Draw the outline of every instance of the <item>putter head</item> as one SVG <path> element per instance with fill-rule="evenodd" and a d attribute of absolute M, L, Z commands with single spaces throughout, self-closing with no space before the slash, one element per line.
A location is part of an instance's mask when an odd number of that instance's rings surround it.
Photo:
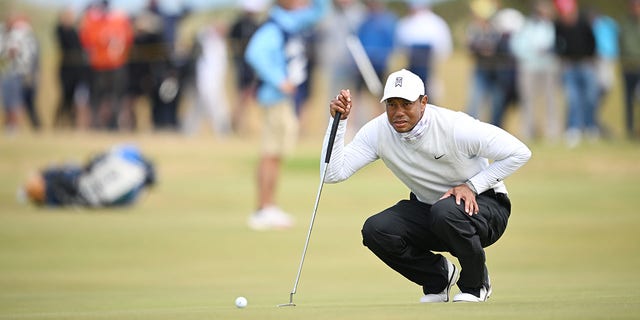
<path fill-rule="evenodd" d="M 290 299 L 289 303 L 286 303 L 277 305 L 277 307 L 281 307 L 296 306 L 296 305 L 297 304 L 293 303 L 293 298 L 294 292 L 290 293 Z"/>
<path fill-rule="evenodd" d="M 277 307 L 287 307 L 292 306 L 292 307 L 296 306 L 296 304 L 292 302 L 288 302 L 290 303 L 286 303 L 277 305 Z"/>

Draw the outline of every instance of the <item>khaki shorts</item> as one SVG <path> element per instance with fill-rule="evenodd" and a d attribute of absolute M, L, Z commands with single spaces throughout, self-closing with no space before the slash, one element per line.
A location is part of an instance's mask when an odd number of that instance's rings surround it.
<path fill-rule="evenodd" d="M 298 131 L 298 120 L 295 115 L 293 105 L 288 102 L 284 102 L 266 108 L 262 108 L 264 117 L 264 126 L 262 144 L 261 150 L 263 155 L 280 156 L 284 156 L 291 153 L 297 141 Z"/>

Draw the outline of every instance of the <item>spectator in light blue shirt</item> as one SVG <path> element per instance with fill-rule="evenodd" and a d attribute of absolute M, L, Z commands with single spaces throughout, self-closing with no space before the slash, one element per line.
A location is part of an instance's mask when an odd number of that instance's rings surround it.
<path fill-rule="evenodd" d="M 271 9 L 265 23 L 254 33 L 249 41 L 245 54 L 246 61 L 254 69 L 259 80 L 257 91 L 257 101 L 262 106 L 264 130 L 257 175 L 258 196 L 257 209 L 248 222 L 250 228 L 259 230 L 270 229 L 284 229 L 293 226 L 293 218 L 275 205 L 275 192 L 278 182 L 282 158 L 292 151 L 298 132 L 298 120 L 295 115 L 293 98 L 297 87 L 307 79 L 307 60 L 303 32 L 313 27 L 323 16 L 328 9 L 329 0 L 278 0 Z"/>
<path fill-rule="evenodd" d="M 303 68 L 292 69 L 295 65 L 296 59 L 304 55 L 304 51 L 299 51 L 296 57 L 289 56 L 285 50 L 285 45 L 290 45 L 294 51 L 295 41 L 301 32 L 311 28 L 324 14 L 328 7 L 328 0 L 314 0 L 311 5 L 300 8 L 290 8 L 284 3 L 299 3 L 308 1 L 281 0 L 270 10 L 268 20 L 258 29 L 249 42 L 245 55 L 245 59 L 257 73 L 260 83 L 257 94 L 258 102 L 265 107 L 272 106 L 291 97 L 291 89 L 303 81 L 306 75 L 293 73 Z"/>

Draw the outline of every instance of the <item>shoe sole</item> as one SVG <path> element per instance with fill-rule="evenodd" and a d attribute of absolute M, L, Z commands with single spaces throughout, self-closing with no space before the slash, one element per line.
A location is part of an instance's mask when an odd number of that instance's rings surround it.
<path fill-rule="evenodd" d="M 463 303 L 471 303 L 486 302 L 490 297 L 492 293 L 492 290 L 490 286 L 489 288 L 486 295 L 486 296 L 483 300 L 470 294 L 465 294 L 471 297 L 473 297 L 473 299 L 470 298 L 469 300 L 465 299 L 460 299 L 456 300 L 454 296 L 453 302 L 456 303 L 462 302 Z"/>

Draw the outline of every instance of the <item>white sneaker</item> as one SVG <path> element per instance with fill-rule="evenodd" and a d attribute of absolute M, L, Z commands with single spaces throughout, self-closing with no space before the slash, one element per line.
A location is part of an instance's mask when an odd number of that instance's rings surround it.
<path fill-rule="evenodd" d="M 427 294 L 420 298 L 420 303 L 428 303 L 449 302 L 449 295 L 451 287 L 456 283 L 458 279 L 459 273 L 457 269 L 454 264 L 452 264 L 449 260 L 445 258 L 447 264 L 448 274 L 448 283 L 444 290 L 437 294 Z"/>
<path fill-rule="evenodd" d="M 461 292 L 456 294 L 453 298 L 453 302 L 484 302 L 489 298 L 492 293 L 492 288 L 488 279 L 488 283 L 483 286 L 480 290 L 480 296 L 476 296 L 472 294 L 468 293 Z"/>
<path fill-rule="evenodd" d="M 248 225 L 251 229 L 256 230 L 267 230 L 274 229 L 279 230 L 291 228 L 294 224 L 293 219 L 290 215 L 284 212 L 280 209 L 274 206 L 270 206 L 259 210 L 250 216 L 248 220 Z"/>
<path fill-rule="evenodd" d="M 565 140 L 567 147 L 572 148 L 573 148 L 577 147 L 580 143 L 582 139 L 582 134 L 581 130 L 575 128 L 571 128 L 566 131 L 565 136 Z"/>

